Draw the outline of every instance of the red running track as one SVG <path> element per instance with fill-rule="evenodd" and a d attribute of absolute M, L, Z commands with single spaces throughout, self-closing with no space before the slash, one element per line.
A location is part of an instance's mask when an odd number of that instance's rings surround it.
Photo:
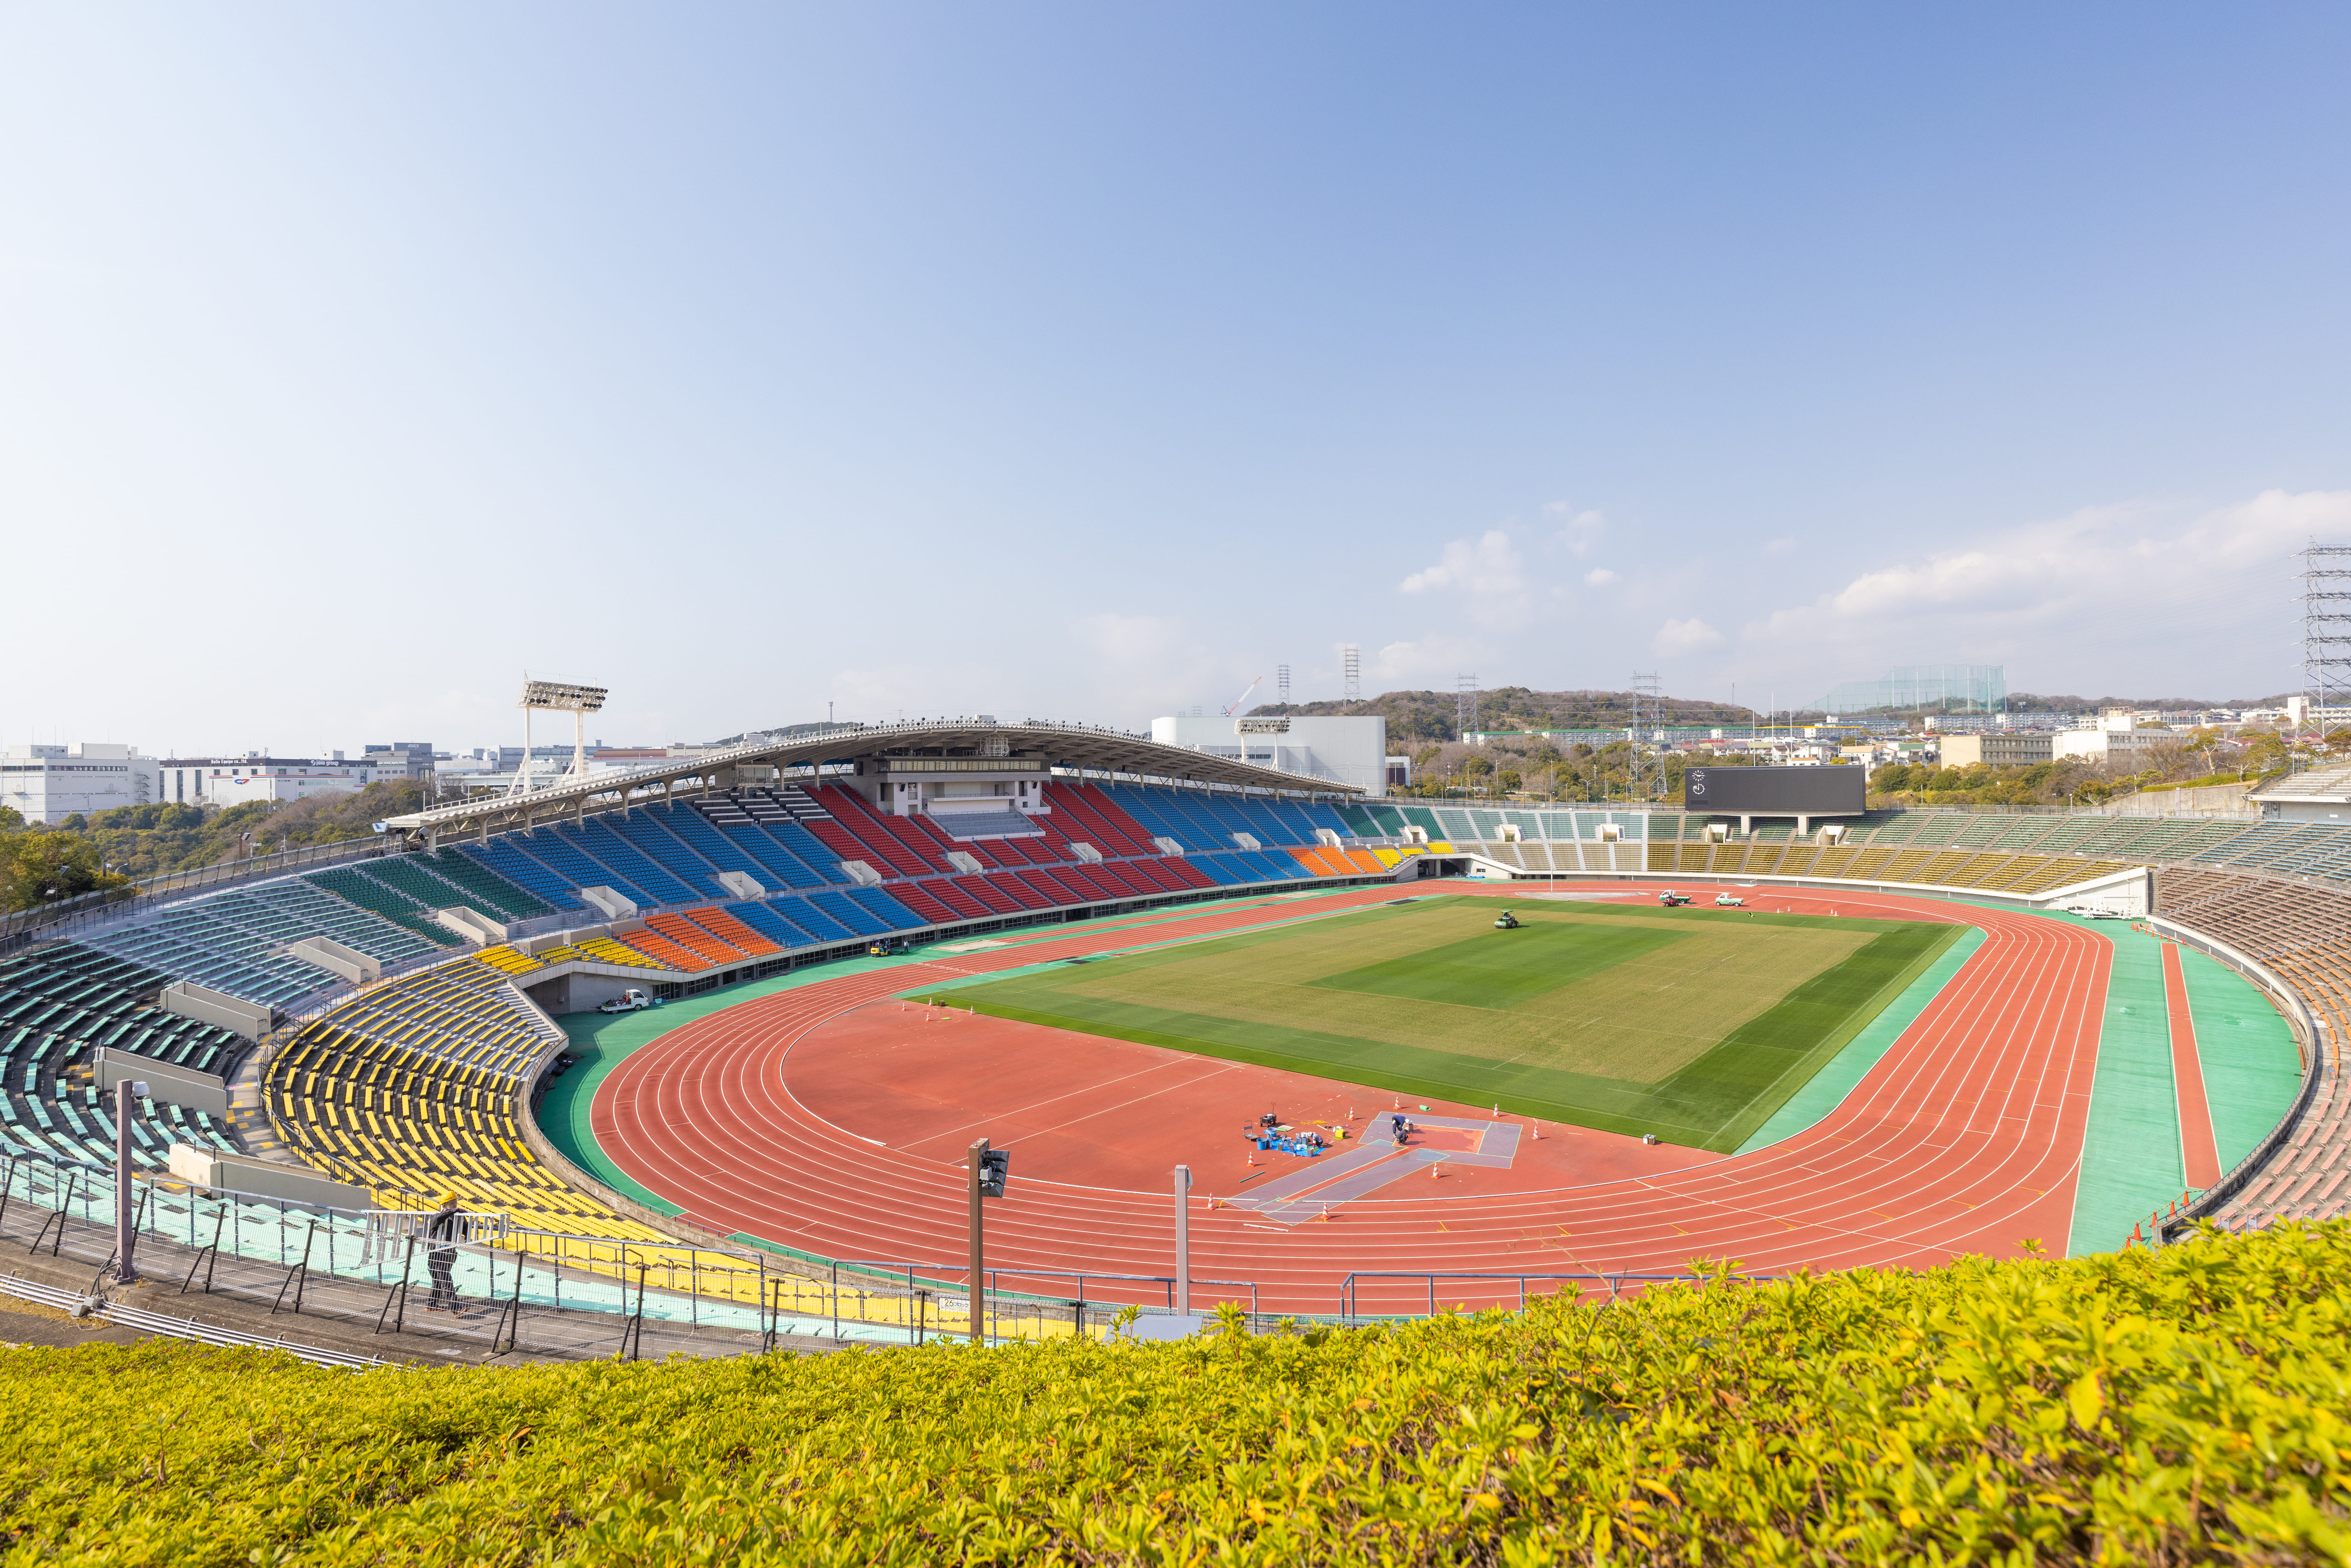
<path fill-rule="evenodd" d="M 1860 890 L 1748 893 L 1750 908 L 1972 923 L 1986 934 L 1978 950 L 1835 1111 L 1807 1131 L 1747 1155 L 1718 1160 L 1683 1150 L 1684 1168 L 1529 1191 L 1468 1190 L 1440 1199 L 1383 1189 L 1319 1222 L 1276 1229 L 1196 1188 L 1190 1220 L 1195 1278 L 1254 1281 L 1266 1311 L 1333 1312 L 1342 1278 L 1358 1270 L 1675 1272 L 1695 1259 L 1734 1259 L 1753 1272 L 1933 1264 L 1964 1253 L 2012 1254 L 2029 1238 L 2062 1252 L 2070 1219 L 2112 951 L 2105 938 L 2063 920 Z M 1398 890 L 1376 887 L 1282 907 L 1217 911 L 1148 927 L 1103 930 L 821 981 L 747 1002 L 671 1030 L 626 1058 L 597 1089 L 590 1124 L 604 1152 L 636 1180 L 705 1224 L 830 1258 L 905 1260 L 958 1271 L 965 1243 L 960 1151 L 895 1148 L 814 1112 L 794 1087 L 793 1048 L 846 1013 L 936 979 L 1389 900 Z M 1161 1276 L 1173 1270 L 1173 1201 L 1165 1189 L 1133 1191 L 1016 1174 L 1013 1196 L 989 1205 L 989 1262 L 1008 1290 L 1064 1291 L 1011 1277 L 1021 1268 Z M 1358 1286 L 1360 1310 L 1418 1310 L 1425 1285 Z M 1474 1305 L 1515 1302 L 1517 1283 L 1446 1283 L 1440 1299 Z M 1441 890 L 1528 899 L 1531 891 L 1449 883 Z M 972 1053 L 970 1076 L 986 1080 L 998 1059 Z M 1654 897 L 1655 883 L 1606 888 Z"/>

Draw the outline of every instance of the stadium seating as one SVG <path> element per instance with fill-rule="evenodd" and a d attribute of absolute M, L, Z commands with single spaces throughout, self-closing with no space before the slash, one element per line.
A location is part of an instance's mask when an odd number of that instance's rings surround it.
<path fill-rule="evenodd" d="M 552 873 L 560 887 L 566 878 L 569 885 L 563 888 L 573 907 L 585 904 L 576 894 L 579 888 L 604 885 L 641 907 L 649 907 L 659 902 L 649 893 L 633 885 L 614 871 L 592 858 L 559 832 L 552 830 L 508 835 L 496 845 L 524 862 L 536 862 L 544 873 Z M 527 876 L 520 865 L 494 864 L 494 868 L 538 892 L 540 884 L 536 877 Z"/>
<path fill-rule="evenodd" d="M 158 914 L 102 930 L 88 938 L 85 945 L 156 970 L 272 1006 L 281 1006 L 338 983 L 326 971 L 282 954 L 287 946 L 313 936 L 328 936 L 391 967 L 436 956 L 442 946 L 298 877 L 197 897 L 166 906 Z"/>
<path fill-rule="evenodd" d="M 740 954 L 757 957 L 775 955 L 784 950 L 784 946 L 763 936 L 725 910 L 706 907 L 689 912 L 687 918 L 709 934 Z"/>
<path fill-rule="evenodd" d="M 724 966 L 740 962 L 750 956 L 746 950 L 723 940 L 705 925 L 684 914 L 655 914 L 648 918 L 648 929 L 713 965 Z M 698 916 L 707 912 L 698 910 L 692 913 Z"/>
<path fill-rule="evenodd" d="M 2351 1037 L 2351 897 L 2335 890 L 2262 878 L 2232 871 L 2182 869 L 2158 873 L 2158 908 L 2162 916 L 2217 938 L 2284 976 L 2326 1024 L 2335 1042 Z M 2345 1081 L 2338 1053 L 2284 1145 L 2220 1209 L 2217 1218 L 2234 1229 L 2284 1219 L 2324 1219 L 2351 1217 L 2351 1087 Z"/>
<path fill-rule="evenodd" d="M 372 1190 L 384 1207 L 434 1207 L 443 1192 L 455 1191 L 468 1209 L 503 1212 L 517 1224 L 566 1233 L 653 1242 L 663 1238 L 567 1186 L 535 1158 L 517 1127 L 520 1087 L 533 1061 L 562 1040 L 515 997 L 496 969 L 461 959 L 369 989 L 304 1027 L 273 1058 L 265 1079 L 265 1103 L 280 1136 L 316 1165 Z"/>
<path fill-rule="evenodd" d="M 156 1061 L 223 1076 L 233 1072 L 250 1043 L 232 1032 L 154 1008 L 142 1001 L 172 977 L 84 946 L 63 943 L 0 961 L 0 1143 L 12 1149 L 87 1163 L 110 1164 L 114 1156 L 114 1097 L 97 1089 L 89 1075 L 99 1049 L 144 1056 Z M 164 1169 L 172 1141 L 239 1151 L 228 1128 L 203 1113 L 143 1099 L 131 1124 L 133 1162 L 147 1169 Z"/>
<path fill-rule="evenodd" d="M 309 873 L 303 879 L 312 885 L 377 914 L 439 946 L 455 946 L 462 939 L 431 919 L 428 913 L 414 898 L 371 877 L 357 866 L 346 866 Z"/>
<path fill-rule="evenodd" d="M 442 851 L 439 854 L 474 864 L 485 873 L 524 889 L 531 896 L 558 912 L 582 910 L 588 906 L 578 892 L 579 883 L 568 881 L 553 869 L 517 848 L 523 835 L 507 834 L 482 845 L 466 844 L 455 851 Z"/>
<path fill-rule="evenodd" d="M 224 1076 L 245 1052 L 248 1042 L 234 1032 L 148 1005 L 143 999 L 169 982 L 172 977 L 81 946 L 63 944 L 0 962 L 0 1039 L 14 1055 L 47 1040 L 64 1057 L 100 1047 Z"/>
<path fill-rule="evenodd" d="M 485 915 L 504 921 L 528 920 L 557 913 L 558 907 L 455 850 L 442 850 L 413 857 L 422 866 L 458 890 L 461 902 Z"/>
<path fill-rule="evenodd" d="M 648 894 L 653 904 L 673 904 L 691 902 L 704 894 L 644 853 L 618 830 L 622 824 L 619 812 L 590 816 L 579 824 L 562 823 L 554 827 L 553 833 L 572 842 L 600 863 L 613 869 Z M 690 852 L 678 846 L 681 855 Z"/>
<path fill-rule="evenodd" d="M 612 939 L 632 948 L 671 968 L 691 974 L 716 967 L 721 962 L 679 943 L 663 933 L 649 927 L 615 933 Z"/>

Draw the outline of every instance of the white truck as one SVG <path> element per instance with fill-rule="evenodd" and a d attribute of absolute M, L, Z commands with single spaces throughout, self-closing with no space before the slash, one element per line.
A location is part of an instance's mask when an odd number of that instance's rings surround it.
<path fill-rule="evenodd" d="M 643 988 L 631 987 L 624 989 L 619 997 L 601 1005 L 598 1009 L 601 1013 L 614 1014 L 647 1009 L 658 1005 L 658 1000 Z"/>
<path fill-rule="evenodd" d="M 1727 893 L 1718 894 L 1714 903 L 1715 906 L 1731 908 L 1743 907 L 1743 898 Z"/>

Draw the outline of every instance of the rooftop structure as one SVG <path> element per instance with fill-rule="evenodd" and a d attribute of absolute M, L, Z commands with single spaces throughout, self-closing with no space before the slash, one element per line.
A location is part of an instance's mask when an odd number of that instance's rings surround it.
<path fill-rule="evenodd" d="M 1354 796 L 1376 789 L 1384 773 L 1384 741 L 1374 755 L 1374 779 L 1363 783 L 1310 775 L 1193 750 L 1128 732 L 1032 720 L 1011 725 L 986 718 L 848 727 L 792 738 L 760 737 L 696 757 L 665 758 L 639 768 L 572 778 L 527 794 L 477 800 L 392 818 L 386 830 L 429 842 L 444 836 L 479 835 L 698 792 L 783 781 L 789 776 L 847 784 L 890 811 L 900 809 L 888 783 L 955 773 L 963 783 L 1009 782 L 1021 774 L 1042 778 L 1055 774 L 1134 780 L 1196 783 L 1280 794 Z"/>

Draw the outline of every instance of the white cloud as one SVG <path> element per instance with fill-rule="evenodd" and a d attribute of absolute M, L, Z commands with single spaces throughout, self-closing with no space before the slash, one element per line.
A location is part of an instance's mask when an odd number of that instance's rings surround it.
<path fill-rule="evenodd" d="M 1405 593 L 1458 591 L 1467 597 L 1472 614 L 1484 622 L 1512 625 L 1526 619 L 1529 604 L 1521 556 L 1507 531 L 1490 529 L 1476 540 L 1455 540 L 1446 546 L 1438 562 L 1405 578 L 1399 586 Z"/>
<path fill-rule="evenodd" d="M 1619 580 L 1618 573 L 1608 569 L 1601 568 L 1593 570 L 1585 575 L 1584 581 L 1589 585 L 1594 587 L 1605 587 Z"/>
<path fill-rule="evenodd" d="M 1562 526 L 1554 539 L 1580 558 L 1585 556 L 1599 544 L 1605 531 L 1605 522 L 1603 513 L 1594 509 L 1577 510 L 1567 501 L 1547 503 L 1543 508 L 1546 515 L 1561 519 Z"/>
<path fill-rule="evenodd" d="M 1763 548 L 1766 553 L 1782 553 L 1797 549 L 1798 541 L 1792 538 L 1779 538 L 1769 541 Z"/>
<path fill-rule="evenodd" d="M 1438 563 L 1409 576 L 1400 585 L 1403 591 L 1415 592 L 1459 587 L 1474 593 L 1515 593 L 1522 587 L 1521 560 L 1507 532 L 1490 529 L 1477 541 L 1457 540 L 1447 544 Z"/>
<path fill-rule="evenodd" d="M 1809 603 L 1777 610 L 1750 630 L 1758 640 L 1804 653 L 1803 664 L 1823 683 L 1882 674 L 1882 664 L 1959 661 L 2009 662 L 2011 685 L 2042 692 L 2104 679 L 2111 687 L 2219 696 L 2282 689 L 2297 677 L 2283 626 L 2294 612 L 2291 555 L 2308 542 L 2351 536 L 2351 491 L 2292 493 L 2272 490 L 2227 507 L 2183 517 L 2181 508 L 2147 501 L 2090 507 L 2048 523 L 2002 530 L 1956 548 L 1867 570 Z"/>
<path fill-rule="evenodd" d="M 1686 654 L 1720 644 L 1724 640 L 1724 635 L 1699 618 L 1667 621 L 1653 640 L 1653 649 L 1661 655 L 1673 656 Z"/>

